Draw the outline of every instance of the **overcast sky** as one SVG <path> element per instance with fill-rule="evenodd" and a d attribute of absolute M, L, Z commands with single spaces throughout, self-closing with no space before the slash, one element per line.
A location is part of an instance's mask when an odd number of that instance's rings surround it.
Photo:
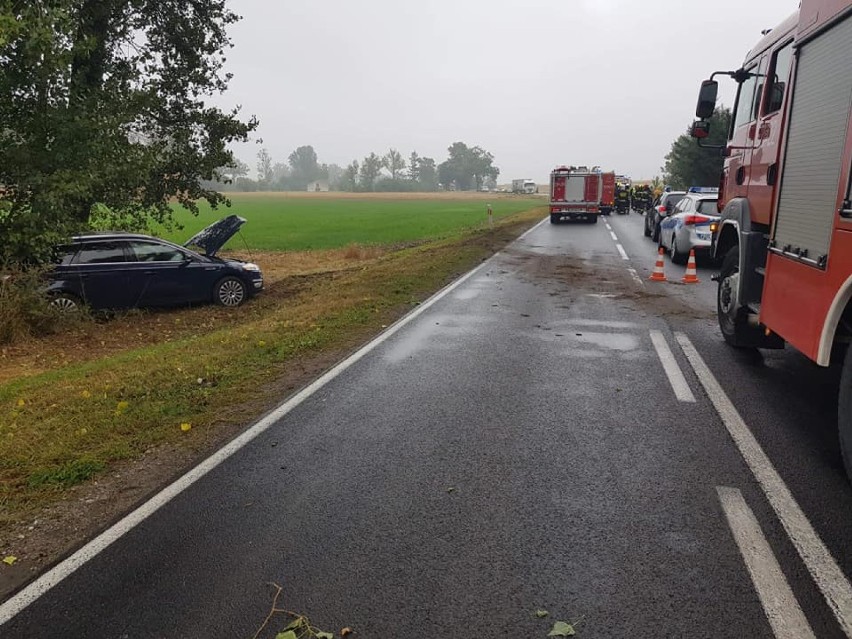
<path fill-rule="evenodd" d="M 764 29 L 774 27 L 798 7 L 798 0 L 571 0 L 231 0 L 230 7 L 245 18 L 231 29 L 235 47 L 229 54 L 228 70 L 234 74 L 228 93 L 216 102 L 223 106 L 242 105 L 244 115 L 257 115 L 261 122 L 257 135 L 276 161 L 283 161 L 297 145 L 313 144 L 321 162 L 345 165 L 374 151 L 382 155 L 392 146 L 407 156 L 413 150 L 442 162 L 451 143 L 459 140 L 491 151 L 501 172 L 499 183 L 522 177 L 543 181 L 555 164 L 598 165 L 641 179 L 658 175 L 666 152 L 692 119 L 700 81 L 716 70 L 737 69 Z M 236 147 L 237 156 L 254 168 L 258 144 Z M 733 82 L 722 80 L 722 100 L 732 102 Z"/>

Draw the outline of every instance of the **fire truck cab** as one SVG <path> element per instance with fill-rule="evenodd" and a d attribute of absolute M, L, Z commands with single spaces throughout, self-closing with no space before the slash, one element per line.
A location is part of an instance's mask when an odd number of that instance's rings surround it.
<path fill-rule="evenodd" d="M 726 159 L 720 182 L 719 208 L 722 216 L 714 239 L 716 256 L 722 260 L 717 297 L 718 322 L 725 340 L 734 346 L 780 348 L 787 342 L 822 366 L 828 366 L 833 354 L 841 353 L 852 338 L 852 214 L 850 183 L 852 154 L 852 0 L 803 0 L 798 11 L 759 41 L 738 71 L 717 72 L 702 84 L 692 134 L 701 142 L 707 135 L 716 100 L 716 75 L 727 75 L 739 84 L 727 142 L 721 150 Z M 846 470 L 852 474 L 852 356 L 844 364 L 839 417 Z"/>

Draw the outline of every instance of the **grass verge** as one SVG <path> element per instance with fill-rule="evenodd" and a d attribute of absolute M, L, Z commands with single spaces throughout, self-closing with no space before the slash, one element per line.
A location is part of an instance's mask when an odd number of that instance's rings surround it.
<path fill-rule="evenodd" d="M 274 384 L 291 367 L 306 359 L 347 352 L 458 275 L 466 271 L 516 237 L 546 213 L 540 208 L 504 218 L 491 230 L 466 230 L 445 238 L 381 255 L 364 267 L 325 274 L 291 296 L 259 302 L 240 323 L 224 326 L 214 325 L 181 337 L 10 380 L 0 386 L 0 535 L 39 509 L 61 499 L 69 488 L 105 473 L 113 462 L 136 458 L 162 443 L 199 449 L 218 443 L 207 441 L 204 431 L 223 420 L 246 424 L 282 399 L 280 387 Z"/>

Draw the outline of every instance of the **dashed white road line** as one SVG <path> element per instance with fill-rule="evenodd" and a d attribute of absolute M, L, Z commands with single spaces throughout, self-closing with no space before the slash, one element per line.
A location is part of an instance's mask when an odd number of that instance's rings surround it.
<path fill-rule="evenodd" d="M 628 271 L 635 282 L 639 286 L 644 288 L 645 284 L 639 275 L 637 271 L 633 268 L 627 268 Z"/>
<path fill-rule="evenodd" d="M 617 242 L 618 240 L 618 238 L 616 234 L 612 231 L 610 231 L 610 234 L 612 239 Z"/>
<path fill-rule="evenodd" d="M 727 395 L 687 336 L 681 332 L 675 334 L 677 340 L 739 451 L 749 467 L 840 625 L 846 636 L 852 638 L 852 586 L 811 524 L 803 511 Z"/>
<path fill-rule="evenodd" d="M 754 514 L 745 501 L 740 491 L 735 488 L 717 487 L 717 493 L 729 525 L 771 627 L 777 638 L 804 639 L 816 638 L 810 626 L 765 537 Z"/>
<path fill-rule="evenodd" d="M 623 260 L 628 261 L 629 261 L 629 257 L 623 247 L 620 243 L 616 243 L 616 247 L 621 256 Z"/>
<path fill-rule="evenodd" d="M 677 399 L 682 402 L 696 403 L 696 399 L 687 382 L 680 367 L 677 362 L 662 333 L 657 330 L 651 330 L 650 335 L 652 342 Z"/>

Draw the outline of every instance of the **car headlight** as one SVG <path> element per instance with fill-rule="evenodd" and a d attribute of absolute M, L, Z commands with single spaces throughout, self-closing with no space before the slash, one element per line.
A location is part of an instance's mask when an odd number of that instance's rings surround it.
<path fill-rule="evenodd" d="M 260 272 L 261 270 L 259 266 L 253 263 L 246 263 L 242 265 L 242 266 L 244 270 L 254 272 Z"/>

